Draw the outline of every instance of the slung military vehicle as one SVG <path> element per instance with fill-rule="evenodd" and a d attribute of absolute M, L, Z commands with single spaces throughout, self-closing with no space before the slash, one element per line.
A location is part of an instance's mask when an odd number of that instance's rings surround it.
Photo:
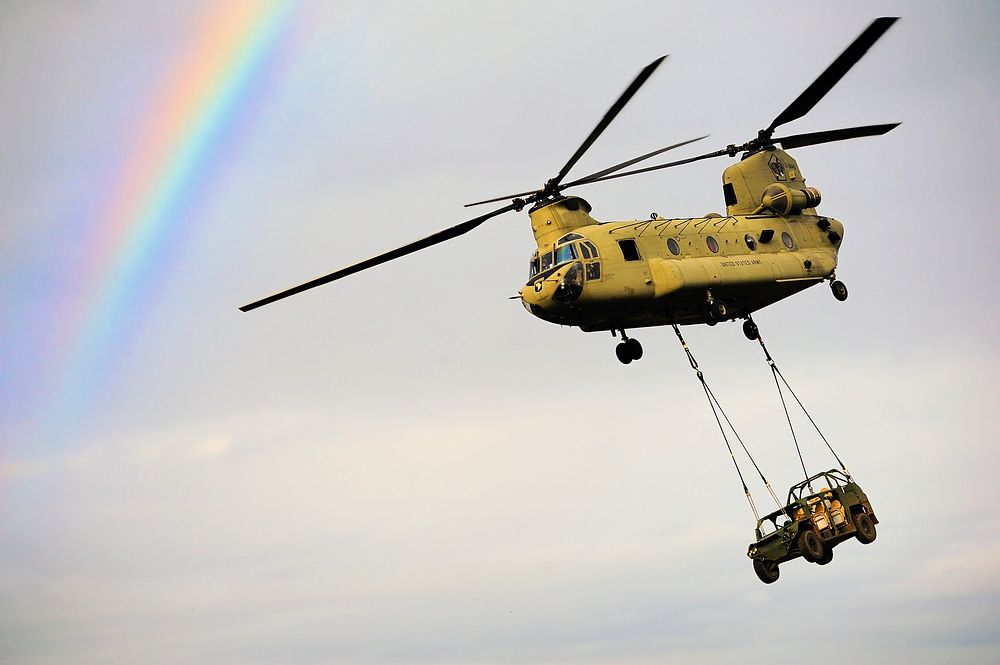
<path fill-rule="evenodd" d="M 800 557 L 823 566 L 833 560 L 833 547 L 852 537 L 866 545 L 875 540 L 878 520 L 867 497 L 858 484 L 844 472 L 833 469 L 812 476 L 790 488 L 785 507 L 765 516 L 758 521 L 755 533 L 756 541 L 749 546 L 747 554 L 752 560 L 755 573 L 764 583 L 772 583 L 779 578 L 779 564 Z M 820 491 L 813 491 L 814 485 L 822 485 Z"/>

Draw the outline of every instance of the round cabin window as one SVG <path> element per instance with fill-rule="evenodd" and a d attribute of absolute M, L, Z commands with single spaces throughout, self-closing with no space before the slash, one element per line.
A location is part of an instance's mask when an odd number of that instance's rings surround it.
<path fill-rule="evenodd" d="M 680 248 L 677 242 L 674 238 L 669 238 L 667 241 L 667 246 L 670 252 L 675 256 L 680 254 Z"/>
<path fill-rule="evenodd" d="M 746 234 L 744 239 L 747 247 L 752 251 L 756 251 L 756 240 L 752 234 Z"/>
<path fill-rule="evenodd" d="M 706 243 L 709 249 L 712 253 L 716 253 L 719 251 L 719 247 L 718 243 L 714 237 L 708 236 L 706 239 Z"/>
<path fill-rule="evenodd" d="M 793 249 L 794 245 L 794 242 L 791 236 L 788 232 L 782 232 L 782 238 L 783 244 L 789 249 Z"/>

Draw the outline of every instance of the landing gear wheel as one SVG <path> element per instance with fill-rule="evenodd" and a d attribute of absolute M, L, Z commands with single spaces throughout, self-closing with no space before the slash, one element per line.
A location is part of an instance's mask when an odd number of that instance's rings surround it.
<path fill-rule="evenodd" d="M 629 338 L 624 343 L 626 349 L 630 355 L 632 360 L 638 360 L 642 358 L 643 353 L 643 349 L 639 341 L 633 338 Z"/>
<path fill-rule="evenodd" d="M 770 584 L 778 580 L 780 574 L 777 563 L 766 561 L 759 559 L 753 559 L 753 565 L 754 571 L 760 580 L 766 584 Z"/>
<path fill-rule="evenodd" d="M 798 549 L 803 557 L 810 562 L 817 562 L 824 556 L 826 548 L 824 544 L 817 534 L 809 528 L 800 534 L 797 540 Z"/>
<path fill-rule="evenodd" d="M 748 340 L 753 341 L 759 339 L 760 336 L 758 327 L 753 321 L 748 319 L 743 324 L 743 331 Z"/>
<path fill-rule="evenodd" d="M 830 285 L 834 297 L 839 301 L 845 301 L 848 297 L 848 291 L 846 285 L 842 282 L 838 280 L 834 280 Z"/>
<path fill-rule="evenodd" d="M 634 358 L 627 342 L 622 342 L 616 345 L 615 350 L 616 355 L 619 361 L 624 364 L 628 364 L 632 362 Z"/>
<path fill-rule="evenodd" d="M 709 302 L 709 310 L 712 317 L 717 321 L 725 321 L 728 317 L 728 309 L 725 303 L 722 300 L 716 299 Z"/>
<path fill-rule="evenodd" d="M 714 316 L 711 309 L 710 305 L 706 303 L 703 308 L 702 313 L 706 325 L 710 326 L 714 326 L 719 322 Z"/>
<path fill-rule="evenodd" d="M 877 535 L 875 525 L 867 514 L 863 513 L 859 513 L 853 517 L 856 530 L 856 539 L 863 544 L 868 544 L 874 541 Z"/>
<path fill-rule="evenodd" d="M 833 560 L 833 548 L 825 545 L 825 551 L 823 556 L 815 562 L 820 565 L 825 565 L 829 563 Z"/>

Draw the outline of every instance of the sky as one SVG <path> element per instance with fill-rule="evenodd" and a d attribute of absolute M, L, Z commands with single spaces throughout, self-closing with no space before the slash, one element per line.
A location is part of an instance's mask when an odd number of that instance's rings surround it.
<path fill-rule="evenodd" d="M 1000 275 L 989 245 L 1000 65 L 995 2 L 799 3 L 792 12 L 757 3 L 605 2 L 407 3 L 276 0 L 151 3 L 11 1 L 0 8 L 0 387 L 0 663 L 617 664 L 733 662 L 769 653 L 781 663 L 843 643 L 856 663 L 994 663 L 1000 661 L 1000 519 L 993 512 L 1000 311 L 992 287 Z M 875 544 L 843 543 L 828 567 L 791 561 L 773 586 L 759 583 L 746 556 L 754 521 L 699 385 L 669 328 L 636 330 L 646 355 L 627 367 L 616 360 L 611 336 L 541 323 L 508 298 L 524 283 L 533 243 L 525 213 L 509 213 L 454 241 L 247 314 L 238 306 L 470 218 L 462 204 L 540 185 L 555 174 L 639 70 L 664 53 L 670 56 L 572 172 L 582 175 L 671 143 L 710 133 L 677 159 L 750 139 L 805 88 L 877 15 L 902 18 L 791 133 L 891 122 L 903 125 L 882 137 L 793 150 L 808 184 L 823 191 L 821 211 L 846 225 L 838 273 L 851 292 L 841 304 L 821 285 L 767 308 L 755 317 L 779 366 L 870 498 L 880 520 Z M 736 324 L 685 327 L 685 334 L 715 392 L 779 494 L 802 476 L 767 364 Z M 724 158 L 580 189 L 601 221 L 696 215 L 721 210 Z M 836 464 L 797 413 L 796 425 L 810 471 Z M 759 506 L 769 505 L 760 483 L 750 483 Z"/>

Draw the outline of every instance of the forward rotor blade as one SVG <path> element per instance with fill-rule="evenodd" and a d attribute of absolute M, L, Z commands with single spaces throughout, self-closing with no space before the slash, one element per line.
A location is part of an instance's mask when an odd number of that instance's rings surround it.
<path fill-rule="evenodd" d="M 841 79 L 864 55 L 875 42 L 876 42 L 899 17 L 881 17 L 872 22 L 868 27 L 824 72 L 783 111 L 776 117 L 765 131 L 769 133 L 779 126 L 803 116 L 811 110 Z"/>
<path fill-rule="evenodd" d="M 620 173 L 616 173 L 573 183 L 576 185 L 584 185 L 649 172 L 686 164 L 711 158 L 730 154 L 724 149 L 694 157 L 663 164 L 653 166 Z"/>
<path fill-rule="evenodd" d="M 837 141 L 863 137 L 883 135 L 897 127 L 900 123 L 885 124 L 856 127 L 794 135 L 786 137 L 772 139 L 772 142 L 780 145 L 785 149 L 789 149 Z"/>
<path fill-rule="evenodd" d="M 708 135 L 699 137 L 678 143 L 656 150 L 614 166 L 610 167 L 563 185 L 563 188 L 584 184 L 598 179 L 632 165 L 663 153 L 691 143 L 705 139 Z"/>
<path fill-rule="evenodd" d="M 606 113 L 602 119 L 575 153 L 559 172 L 556 177 L 552 180 L 553 184 L 558 185 L 582 156 L 609 125 L 667 56 L 664 55 L 647 65 L 636 77 Z"/>
<path fill-rule="evenodd" d="M 446 241 L 469 232 L 488 220 L 518 207 L 513 203 L 506 206 L 444 230 L 422 239 L 302 284 L 239 308 L 242 311 L 246 312 L 302 292 L 328 283 Z"/>
<path fill-rule="evenodd" d="M 462 207 L 472 207 L 489 203 L 495 203 L 500 201 L 509 200 L 541 193 L 541 190 L 535 190 L 526 192 L 504 196 L 494 198 L 467 204 Z"/>

